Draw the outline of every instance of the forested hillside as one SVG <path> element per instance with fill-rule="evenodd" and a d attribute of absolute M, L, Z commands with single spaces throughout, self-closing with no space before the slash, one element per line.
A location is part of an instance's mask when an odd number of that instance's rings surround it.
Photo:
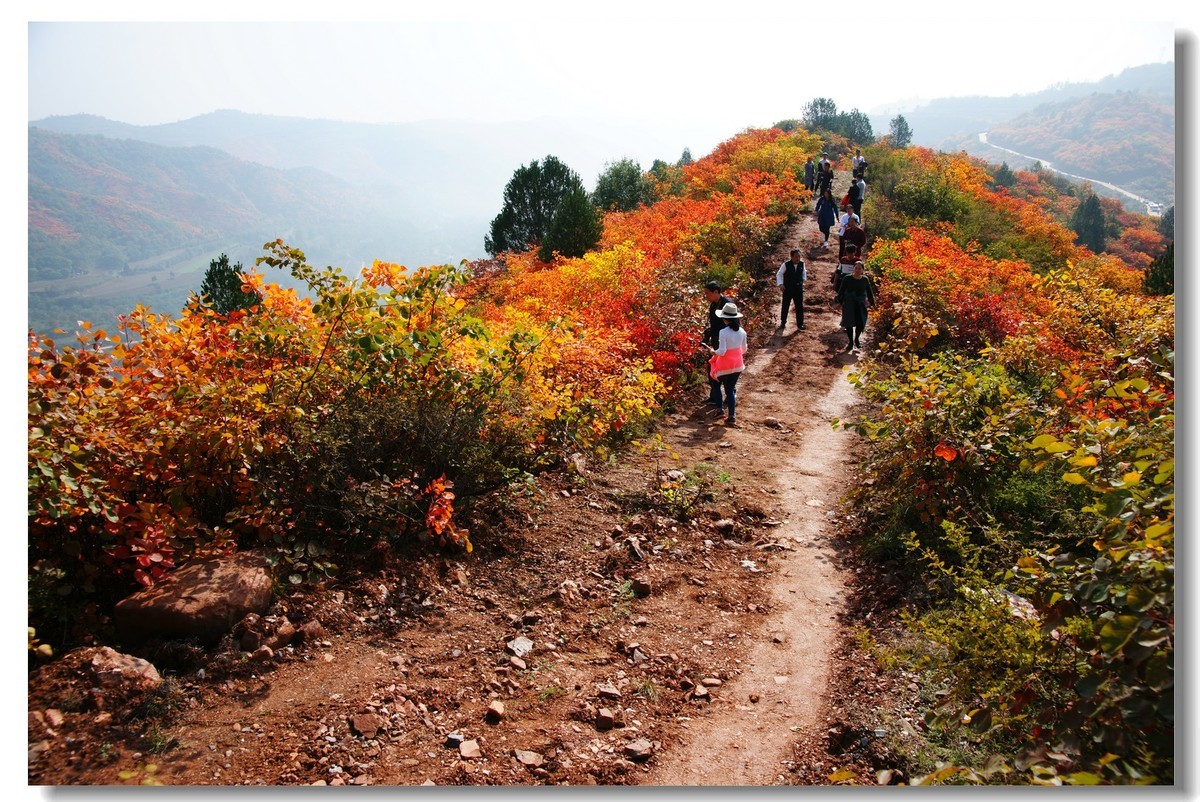
<path fill-rule="evenodd" d="M 1136 67 L 1094 83 L 1068 84 L 1025 95 L 938 99 L 918 108 L 900 111 L 912 130 L 913 143 L 949 150 L 962 150 L 996 164 L 1004 162 L 1023 168 L 1039 158 L 1066 172 L 1110 183 L 1167 207 L 1175 203 L 1175 110 L 1174 63 Z M 1027 162 L 978 142 L 978 135 L 986 131 L 990 143 L 1031 156 Z M 871 121 L 882 129 L 888 118 L 874 114 Z"/>
<path fill-rule="evenodd" d="M 1175 95 L 1175 63 L 1170 62 L 1130 68 L 1097 82 L 1063 84 L 1033 93 L 1003 97 L 973 96 L 935 99 L 915 108 L 899 107 L 885 115 L 872 115 L 872 123 L 882 131 L 891 117 L 898 112 L 905 116 L 913 130 L 914 143 L 937 148 L 945 148 L 948 140 L 956 141 L 964 136 L 972 136 L 1025 114 L 1042 105 L 1067 103 L 1096 94 L 1117 94 L 1136 93 L 1173 108 Z"/>
<path fill-rule="evenodd" d="M 989 129 L 989 141 L 1022 153 L 1034 154 L 1052 163 L 1056 169 L 1105 181 L 1169 206 L 1175 203 L 1175 115 L 1173 106 L 1143 93 L 1094 94 L 1080 99 L 1045 105 Z"/>
<path fill-rule="evenodd" d="M 240 160 L 213 148 L 157 146 L 138 141 L 100 136 L 55 134 L 35 127 L 29 129 L 29 323 L 38 332 L 73 325 L 82 318 L 109 321 L 138 302 L 171 313 L 181 308 L 189 292 L 198 289 L 204 266 L 221 251 L 251 261 L 266 241 L 284 235 L 303 238 L 323 261 L 358 261 L 368 249 L 391 250 L 402 241 L 421 236 L 410 224 L 385 218 L 380 200 L 318 170 L 303 167 L 284 171 Z"/>

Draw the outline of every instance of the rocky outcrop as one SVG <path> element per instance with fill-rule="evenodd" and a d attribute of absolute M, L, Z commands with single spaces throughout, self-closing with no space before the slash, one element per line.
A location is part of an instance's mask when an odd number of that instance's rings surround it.
<path fill-rule="evenodd" d="M 115 621 L 120 637 L 127 642 L 140 642 L 151 637 L 169 638 L 194 637 L 208 643 L 216 642 L 248 614 L 264 614 L 272 602 L 272 579 L 265 555 L 253 552 L 245 552 L 230 556 L 200 560 L 187 564 L 158 584 L 127 597 L 116 605 Z"/>

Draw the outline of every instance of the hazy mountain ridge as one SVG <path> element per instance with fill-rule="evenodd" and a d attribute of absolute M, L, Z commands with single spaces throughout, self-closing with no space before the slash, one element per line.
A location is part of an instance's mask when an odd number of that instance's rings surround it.
<path fill-rule="evenodd" d="M 242 160 L 212 147 L 172 147 L 90 134 L 63 134 L 29 128 L 29 324 L 40 332 L 88 318 L 104 324 L 139 301 L 173 314 L 199 286 L 206 261 L 225 251 L 236 261 L 252 264 L 264 242 L 280 237 L 304 249 L 314 263 L 357 264 L 368 249 L 385 255 L 402 241 L 416 241 L 423 233 L 386 216 L 381 198 L 309 166 L 281 170 Z"/>
<path fill-rule="evenodd" d="M 125 311 L 137 301 L 153 303 L 158 311 L 174 312 L 199 284 L 205 260 L 222 252 L 249 265 L 261 252 L 261 243 L 279 237 L 304 250 L 312 263 L 352 267 L 377 258 L 412 265 L 446 263 L 481 257 L 488 222 L 500 209 L 504 185 L 518 166 L 552 153 L 577 171 L 590 188 L 605 163 L 630 156 L 647 168 L 655 157 L 674 162 L 685 146 L 703 154 L 735 132 L 710 133 L 701 119 L 645 130 L 631 122 L 543 119 L 509 123 L 426 122 L 383 125 L 217 111 L 179 122 L 143 127 L 86 115 L 51 117 L 29 125 L 29 260 L 31 324 L 39 328 Z M 1066 85 L 1011 98 L 946 98 L 904 113 L 918 144 L 970 152 L 997 163 L 1005 154 L 977 143 L 978 131 L 994 131 L 993 141 L 1023 152 L 1025 146 L 1064 169 L 1117 168 L 1101 174 L 1155 199 L 1174 191 L 1174 64 L 1138 67 L 1093 84 Z M 148 283 L 115 281 L 102 284 L 111 301 L 99 314 L 87 308 L 97 294 L 81 289 L 104 279 L 141 272 Z M 930 142 L 937 120 L 952 122 L 958 139 Z M 877 134 L 887 133 L 889 119 L 871 119 Z M 133 292 L 123 304 L 115 293 Z M 1121 102 L 1137 113 L 1120 114 Z"/>
<path fill-rule="evenodd" d="M 1174 109 L 1145 94 L 1123 92 L 1110 94 L 1095 94 L 1084 98 L 1041 106 L 1028 113 L 989 130 L 989 141 L 1022 153 L 1032 153 L 1044 157 L 1057 168 L 1074 174 L 1090 176 L 1115 184 L 1138 194 L 1170 204 L 1174 202 L 1175 190 L 1174 174 L 1175 128 Z"/>
<path fill-rule="evenodd" d="M 147 126 L 126 125 L 87 115 L 45 118 L 31 124 L 45 129 L 74 134 L 93 133 L 175 147 L 200 145 L 218 148 L 240 158 L 281 169 L 305 166 L 316 168 L 356 185 L 366 187 L 390 186 L 397 215 L 433 225 L 451 217 L 482 220 L 476 231 L 476 246 L 462 257 L 481 257 L 486 224 L 499 209 L 504 186 L 517 167 L 552 153 L 582 176 L 590 187 L 606 161 L 616 161 L 626 156 L 640 160 L 647 169 L 652 159 L 677 160 L 684 147 L 709 144 L 685 141 L 672 131 L 640 130 L 628 122 L 544 119 L 498 123 L 437 120 L 397 124 L 371 124 L 260 115 L 224 110 L 173 123 Z M 650 142 L 646 153 L 629 153 L 629 141 Z M 721 137 L 708 133 L 712 147 L 732 132 Z"/>
<path fill-rule="evenodd" d="M 1175 94 L 1175 63 L 1167 62 L 1130 68 L 1096 82 L 1059 84 L 1038 92 L 1004 97 L 980 96 L 941 98 L 910 108 L 869 115 L 877 134 L 886 133 L 890 122 L 897 114 L 903 114 L 913 132 L 913 143 L 936 148 L 961 140 L 964 135 L 975 135 L 1045 105 L 1098 94 L 1134 92 L 1150 96 L 1173 110 Z"/>
<path fill-rule="evenodd" d="M 116 266 L 96 264 L 92 254 L 109 250 L 103 240 L 117 239 L 125 263 L 146 259 L 160 249 L 170 250 L 210 239 L 270 239 L 282 228 L 315 223 L 348 222 L 376 212 L 350 184 L 311 169 L 282 171 L 234 158 L 221 151 L 202 147 L 172 148 L 131 140 L 89 135 L 67 135 L 29 129 L 29 192 L 31 231 L 76 244 L 66 274 Z M 30 259 L 31 278 L 42 278 L 49 265 L 34 251 Z M 122 232 L 120 237 L 106 237 L 107 231 Z M 36 221 L 53 221 L 53 225 L 35 225 Z"/>

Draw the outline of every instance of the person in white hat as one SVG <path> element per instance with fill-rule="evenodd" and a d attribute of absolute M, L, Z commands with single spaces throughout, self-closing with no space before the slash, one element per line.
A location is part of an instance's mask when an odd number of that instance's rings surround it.
<path fill-rule="evenodd" d="M 743 356 L 747 349 L 747 338 L 745 330 L 741 326 L 741 321 L 744 316 L 733 302 L 729 302 L 715 314 L 727 324 L 719 333 L 718 347 L 708 347 L 713 354 L 710 360 L 710 376 L 721 383 L 724 393 L 724 403 L 720 406 L 727 414 L 725 422 L 729 425 L 736 425 L 736 386 L 738 378 L 744 369 L 744 361 Z"/>

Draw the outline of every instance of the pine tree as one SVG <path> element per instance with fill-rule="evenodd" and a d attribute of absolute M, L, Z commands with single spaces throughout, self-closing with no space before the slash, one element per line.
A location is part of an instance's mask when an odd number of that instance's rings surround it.
<path fill-rule="evenodd" d="M 1016 181 L 1016 176 L 1006 162 L 1003 162 L 996 170 L 993 176 L 993 181 L 996 186 L 1007 187 L 1013 187 Z"/>
<path fill-rule="evenodd" d="M 1168 246 L 1164 254 L 1159 257 L 1146 269 L 1143 284 L 1143 289 L 1147 294 L 1158 295 L 1174 295 L 1174 246 L 1172 241 Z"/>
<path fill-rule="evenodd" d="M 912 142 L 912 132 L 910 127 L 903 115 L 898 115 L 890 121 L 890 133 L 893 147 L 900 148 L 907 147 Z"/>
<path fill-rule="evenodd" d="M 1165 211 L 1161 217 L 1157 228 L 1160 234 L 1167 239 L 1173 241 L 1174 237 L 1174 221 L 1175 215 L 1174 204 Z"/>
<path fill-rule="evenodd" d="M 582 256 L 599 242 L 602 231 L 602 223 L 585 190 L 580 186 L 571 191 L 563 200 L 555 214 L 538 254 L 541 261 L 550 261 L 556 252 L 561 256 L 571 258 Z"/>
<path fill-rule="evenodd" d="M 203 304 L 221 314 L 227 314 L 238 309 L 247 309 L 257 304 L 261 299 L 257 293 L 243 291 L 244 271 L 241 262 L 230 265 L 228 256 L 223 253 L 218 258 L 211 261 L 201 284 L 200 293 Z"/>
<path fill-rule="evenodd" d="M 1087 247 L 1096 254 L 1101 253 L 1105 247 L 1106 239 L 1105 233 L 1106 225 L 1103 210 L 1098 197 L 1094 194 L 1088 194 L 1076 210 L 1071 219 L 1071 229 L 1075 232 L 1077 243 Z"/>
<path fill-rule="evenodd" d="M 625 158 L 615 163 L 606 164 L 605 169 L 598 178 L 596 188 L 592 195 L 592 201 L 596 207 L 603 211 L 614 209 L 628 211 L 636 208 L 640 205 L 654 202 L 653 191 L 638 162 Z"/>
<path fill-rule="evenodd" d="M 566 197 L 577 190 L 587 193 L 578 175 L 551 154 L 540 163 L 536 160 L 517 169 L 505 188 L 502 210 L 492 222 L 489 235 L 485 237 L 485 249 L 493 256 L 503 251 L 524 251 L 541 245 L 560 206 Z"/>

